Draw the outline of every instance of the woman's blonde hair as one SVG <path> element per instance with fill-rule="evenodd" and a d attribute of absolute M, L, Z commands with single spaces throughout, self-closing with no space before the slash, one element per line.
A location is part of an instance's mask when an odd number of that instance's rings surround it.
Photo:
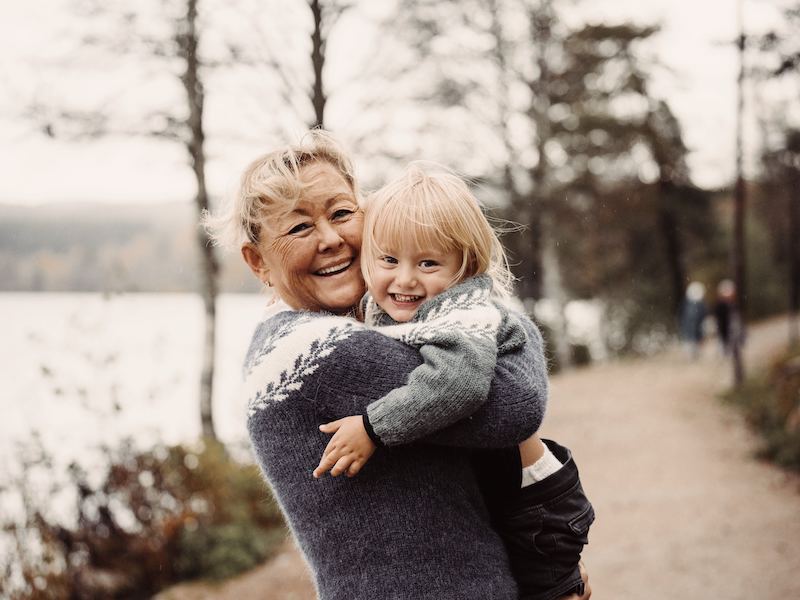
<path fill-rule="evenodd" d="M 215 214 L 205 213 L 202 222 L 214 243 L 224 247 L 237 249 L 247 242 L 258 243 L 261 230 L 261 224 L 266 217 L 290 212 L 300 200 L 305 186 L 300 179 L 300 171 L 304 166 L 317 161 L 323 161 L 332 165 L 348 183 L 357 199 L 358 193 L 352 161 L 348 154 L 329 132 L 319 129 L 313 129 L 304 134 L 299 143 L 262 155 L 249 164 L 243 173 L 238 191 L 228 204 Z"/>
<path fill-rule="evenodd" d="M 381 255 L 410 245 L 419 250 L 435 248 L 447 251 L 456 251 L 462 253 L 462 264 L 454 280 L 454 284 L 468 277 L 484 273 L 492 277 L 494 294 L 502 299 L 510 296 L 514 278 L 510 271 L 505 251 L 476 198 L 462 179 L 443 167 L 433 163 L 411 162 L 402 175 L 369 196 L 364 204 L 365 212 L 365 225 L 362 250 L 362 270 L 368 286 L 373 278 L 374 259 Z"/>

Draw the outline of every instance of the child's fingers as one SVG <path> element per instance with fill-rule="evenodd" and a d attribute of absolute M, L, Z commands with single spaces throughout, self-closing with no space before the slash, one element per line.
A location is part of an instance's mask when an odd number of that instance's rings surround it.
<path fill-rule="evenodd" d="M 348 469 L 346 473 L 347 477 L 353 477 L 360 472 L 366 461 L 362 459 L 360 459 L 353 462 Z"/>
<path fill-rule="evenodd" d="M 354 460 L 353 455 L 345 455 L 340 458 L 333 467 L 330 472 L 332 477 L 336 477 L 346 472 Z"/>
<path fill-rule="evenodd" d="M 319 430 L 325 433 L 333 433 L 337 431 L 341 426 L 342 418 L 328 423 L 323 424 L 319 426 Z"/>
<path fill-rule="evenodd" d="M 313 474 L 314 478 L 318 478 L 328 471 L 335 465 L 339 458 L 339 455 L 329 455 L 327 456 L 323 456 L 318 466 L 314 469 Z"/>
<path fill-rule="evenodd" d="M 340 449 L 340 435 L 337 433 L 330 439 L 323 452 L 323 457 Z"/>

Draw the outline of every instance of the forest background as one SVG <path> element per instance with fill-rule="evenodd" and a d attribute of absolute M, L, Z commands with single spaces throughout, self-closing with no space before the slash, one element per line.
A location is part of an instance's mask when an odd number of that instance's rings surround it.
<path fill-rule="evenodd" d="M 188 292 L 202 297 L 203 363 L 197 401 L 203 446 L 109 450 L 112 477 L 97 485 L 76 466 L 69 473 L 77 492 L 77 516 L 93 533 L 46 518 L 47 508 L 28 504 L 25 525 L 14 530 L 21 562 L 8 561 L 7 574 L 29 594 L 55 586 L 151 586 L 209 571 L 198 559 L 208 549 L 237 543 L 250 558 L 264 556 L 265 538 L 247 539 L 248 523 L 257 522 L 269 531 L 278 521 L 274 507 L 265 509 L 251 483 L 242 483 L 242 516 L 209 509 L 234 503 L 220 498 L 195 502 L 200 490 L 220 491 L 197 474 L 235 478 L 251 465 L 231 448 L 218 451 L 212 399 L 219 293 L 259 291 L 237 255 L 220 255 L 197 225 L 200 211 L 218 206 L 234 191 L 238 174 L 250 158 L 319 125 L 333 131 L 353 151 L 365 189 L 374 189 L 413 159 L 436 160 L 466 176 L 499 223 L 520 224 L 504 234 L 518 280 L 518 296 L 546 327 L 554 364 L 565 366 L 592 356 L 656 352 L 674 339 L 680 303 L 690 280 L 706 284 L 709 303 L 720 280 L 735 277 L 735 181 L 746 199 L 740 247 L 744 257 L 739 296 L 746 321 L 797 309 L 800 286 L 800 78 L 800 4 L 784 1 L 651 4 L 568 0 L 357 1 L 151 0 L 144 2 L 52 0 L 26 8 L 5 5 L 2 32 L 14 51 L 1 58 L 5 92 L 0 109 L 7 173 L 0 185 L 0 292 Z M 152 527 L 164 530 L 153 568 L 172 565 L 160 580 L 145 574 L 101 581 L 86 574 L 121 568 L 91 562 L 108 540 L 123 547 Z M 590 306 L 598 318 L 601 353 L 570 333 L 570 306 Z M 122 526 L 110 507 L 122 492 L 137 525 Z M 181 486 L 167 485 L 171 463 L 190 467 Z M 20 461 L 30 469 L 48 462 L 41 457 Z M 146 544 L 129 561 L 148 556 Z"/>

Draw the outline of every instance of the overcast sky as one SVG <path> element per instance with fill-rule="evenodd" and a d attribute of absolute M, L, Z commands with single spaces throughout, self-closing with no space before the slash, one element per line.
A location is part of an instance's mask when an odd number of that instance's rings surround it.
<path fill-rule="evenodd" d="M 0 182 L 0 203 L 27 205 L 78 201 L 135 202 L 191 199 L 193 184 L 190 171 L 185 166 L 185 151 L 173 145 L 127 139 L 75 143 L 50 139 L 14 117 L 32 97 L 46 98 L 55 93 L 76 101 L 92 90 L 85 77 L 71 89 L 68 81 L 53 82 L 47 65 L 71 52 L 64 33 L 84 28 L 84 23 L 68 11 L 71 0 L 0 0 L 0 81 L 5 93 L 0 101 L 0 154 L 3 158 Z M 669 69 L 658 72 L 652 83 L 654 94 L 667 100 L 682 124 L 694 183 L 709 187 L 724 186 L 732 180 L 734 161 L 736 54 L 729 42 L 736 37 L 736 0 L 593 0 L 576 3 L 567 13 L 571 20 L 634 20 L 640 23 L 661 23 L 662 30 L 649 47 Z M 209 189 L 217 196 L 230 192 L 246 159 L 265 149 L 254 142 L 216 142 L 209 164 Z M 759 32 L 780 24 L 779 1 L 745 0 L 744 5 L 745 24 L 749 32 Z M 340 45 L 365 40 L 360 21 L 352 18 L 348 35 L 340 34 L 339 51 L 331 47 L 331 62 L 353 55 Z M 746 141 L 751 163 L 759 142 L 755 119 L 749 118 Z M 98 87 L 114 77 L 125 77 L 125 67 L 110 66 L 96 74 Z M 258 107 L 235 105 L 209 108 L 221 114 L 254 111 Z M 769 88 L 765 93 L 767 102 L 781 94 Z M 330 71 L 346 70 L 346 65 L 333 63 Z M 241 126 L 232 120 L 229 129 Z"/>

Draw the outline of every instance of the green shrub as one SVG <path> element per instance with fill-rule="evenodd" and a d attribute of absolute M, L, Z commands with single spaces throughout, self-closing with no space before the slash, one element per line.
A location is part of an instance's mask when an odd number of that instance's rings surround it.
<path fill-rule="evenodd" d="M 181 579 L 202 578 L 216 580 L 223 580 L 254 567 L 260 563 L 286 534 L 283 530 L 265 530 L 253 527 L 251 521 L 244 520 L 222 525 L 215 525 L 202 528 L 185 528 L 181 533 L 178 546 L 179 551 L 175 564 L 177 573 Z"/>
<path fill-rule="evenodd" d="M 23 522 L 4 523 L 4 528 L 20 547 L 33 542 L 42 552 L 27 554 L 21 564 L 0 565 L 8 574 L 16 570 L 17 590 L 0 585 L 0 596 L 28 600 L 62 597 L 146 598 L 160 589 L 184 579 L 200 577 L 215 579 L 230 577 L 265 560 L 287 534 L 279 510 L 254 465 L 235 461 L 221 444 L 199 442 L 192 446 L 172 446 L 137 452 L 128 442 L 112 453 L 105 475 L 97 486 L 90 485 L 85 474 L 75 465 L 70 473 L 77 497 L 77 519 L 68 527 L 49 519 L 43 506 L 25 506 L 28 513 Z"/>
<path fill-rule="evenodd" d="M 800 352 L 794 351 L 785 354 L 777 358 L 765 373 L 752 377 L 739 389 L 731 391 L 726 396 L 728 400 L 742 407 L 749 422 L 762 433 L 764 444 L 762 455 L 784 467 L 800 471 Z"/>

